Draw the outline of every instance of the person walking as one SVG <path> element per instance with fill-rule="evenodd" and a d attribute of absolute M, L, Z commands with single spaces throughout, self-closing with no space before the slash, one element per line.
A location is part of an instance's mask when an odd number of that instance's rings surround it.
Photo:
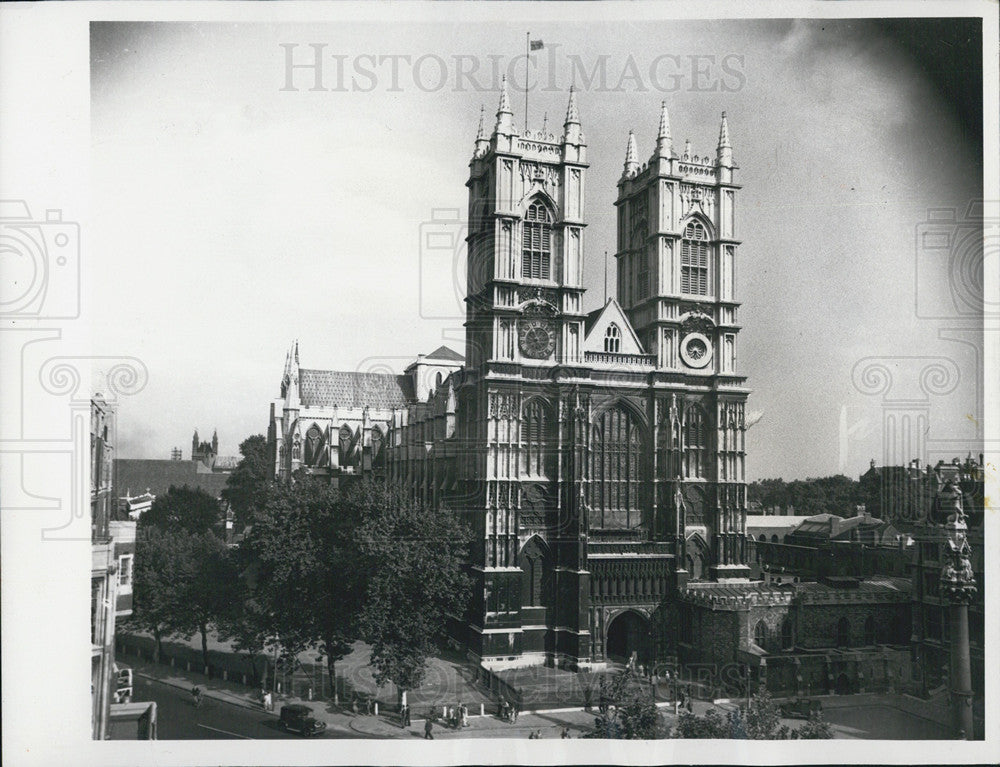
<path fill-rule="evenodd" d="M 568 726 L 564 726 L 561 733 L 561 739 L 568 739 L 571 737 Z"/>
<path fill-rule="evenodd" d="M 461 726 L 464 728 L 469 727 L 469 718 L 468 707 L 464 703 L 460 704 L 461 722 Z"/>
<path fill-rule="evenodd" d="M 537 739 L 538 737 L 535 730 L 532 730 L 529 734 L 528 739 Z"/>
<path fill-rule="evenodd" d="M 431 718 L 429 718 L 425 721 L 424 730 L 424 739 L 434 739 L 432 732 L 433 728 L 433 724 Z"/>
<path fill-rule="evenodd" d="M 516 702 L 512 704 L 511 713 L 511 720 L 512 724 L 516 723 L 519 713 L 519 707 Z"/>
<path fill-rule="evenodd" d="M 265 692 L 264 699 L 264 706 L 265 710 L 269 711 L 273 711 L 273 704 L 272 693 L 269 691 Z"/>

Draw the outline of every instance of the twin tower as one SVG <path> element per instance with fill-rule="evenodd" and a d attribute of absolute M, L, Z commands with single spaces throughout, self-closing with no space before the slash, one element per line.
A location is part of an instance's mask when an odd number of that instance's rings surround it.
<path fill-rule="evenodd" d="M 549 662 L 577 668 L 594 667 L 619 658 L 657 659 L 676 652 L 677 609 L 689 580 L 746 580 L 745 378 L 738 374 L 735 280 L 735 168 L 724 114 L 715 158 L 675 152 L 664 105 L 654 154 L 642 163 L 631 133 L 617 195 L 617 299 L 592 312 L 582 310 L 587 146 L 572 89 L 562 134 L 516 129 L 505 81 L 491 134 L 481 120 L 470 165 L 465 365 L 449 379 L 456 402 L 455 462 L 435 485 L 448 488 L 451 507 L 466 512 L 477 539 L 470 562 L 475 594 L 465 637 L 472 655 L 493 668 Z"/>

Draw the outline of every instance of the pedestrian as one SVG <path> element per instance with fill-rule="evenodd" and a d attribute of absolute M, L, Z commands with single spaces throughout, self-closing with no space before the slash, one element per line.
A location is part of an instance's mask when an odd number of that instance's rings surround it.
<path fill-rule="evenodd" d="M 405 726 L 408 727 L 412 725 L 411 718 L 411 709 L 407 704 L 405 707 Z"/>
<path fill-rule="evenodd" d="M 366 710 L 366 714 L 370 716 L 373 714 L 373 699 L 369 696 L 367 696 L 365 704 Z"/>
<path fill-rule="evenodd" d="M 498 708 L 499 715 L 502 721 L 507 721 L 508 717 L 508 706 L 507 702 L 505 698 L 501 697 Z"/>
<path fill-rule="evenodd" d="M 424 739 L 434 739 L 432 732 L 433 726 L 431 718 L 429 718 L 425 721 L 424 730 Z"/>
<path fill-rule="evenodd" d="M 407 726 L 406 722 L 407 714 L 407 707 L 404 703 L 400 708 L 400 712 L 399 719 L 401 728 L 405 728 Z"/>
<path fill-rule="evenodd" d="M 461 705 L 460 703 L 461 721 L 462 728 L 469 727 L 469 719 L 468 708 L 463 702 Z"/>
<path fill-rule="evenodd" d="M 358 708 L 358 704 L 356 695 L 352 695 L 351 707 L 354 714 L 358 714 L 359 712 Z"/>
<path fill-rule="evenodd" d="M 519 713 L 519 707 L 516 702 L 512 704 L 512 723 L 516 723 Z"/>
<path fill-rule="evenodd" d="M 571 737 L 570 734 L 568 726 L 564 726 L 561 733 L 561 739 L 567 739 Z"/>
<path fill-rule="evenodd" d="M 272 695 L 270 691 L 267 691 L 264 696 L 264 706 L 265 710 L 269 711 L 273 711 L 273 706 Z"/>
<path fill-rule="evenodd" d="M 693 712 L 692 702 L 690 697 L 688 697 L 686 701 L 686 707 L 688 712 L 691 713 Z"/>
<path fill-rule="evenodd" d="M 529 734 L 528 739 L 537 739 L 536 731 L 532 730 Z"/>

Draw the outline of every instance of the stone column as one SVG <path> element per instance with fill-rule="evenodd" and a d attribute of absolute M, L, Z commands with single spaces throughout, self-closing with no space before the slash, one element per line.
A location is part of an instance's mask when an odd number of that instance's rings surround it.
<path fill-rule="evenodd" d="M 976 592 L 975 580 L 969 556 L 971 552 L 967 539 L 967 528 L 961 506 L 960 494 L 956 494 L 955 510 L 943 527 L 948 538 L 940 582 L 941 593 L 949 605 L 950 639 L 949 643 L 950 655 L 949 686 L 954 734 L 958 739 L 973 739 L 973 697 L 971 677 L 968 617 L 968 606 Z M 947 487 L 941 494 L 946 495 Z"/>

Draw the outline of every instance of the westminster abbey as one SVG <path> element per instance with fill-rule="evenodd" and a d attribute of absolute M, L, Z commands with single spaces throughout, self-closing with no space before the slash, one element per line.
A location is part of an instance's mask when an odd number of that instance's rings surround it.
<path fill-rule="evenodd" d="M 739 372 L 735 220 L 736 172 L 724 113 L 715 156 L 674 151 L 666 105 L 662 107 L 654 152 L 644 162 L 630 133 L 617 198 L 617 297 L 591 313 L 583 312 L 587 146 L 572 90 L 562 134 L 516 129 L 505 83 L 492 132 L 481 121 L 469 169 L 467 318 L 464 356 L 445 347 L 419 357 L 402 375 L 301 369 L 296 346 L 287 357 L 280 395 L 272 404 L 269 434 L 275 476 L 286 477 L 299 470 L 340 481 L 347 475 L 370 473 L 403 483 L 426 503 L 461 514 L 476 533 L 469 568 L 474 580 L 473 606 L 457 627 L 472 658 L 492 670 L 543 663 L 584 670 L 631 657 L 645 663 L 677 653 L 679 602 L 693 584 L 747 586 L 745 443 L 747 388 Z"/>

